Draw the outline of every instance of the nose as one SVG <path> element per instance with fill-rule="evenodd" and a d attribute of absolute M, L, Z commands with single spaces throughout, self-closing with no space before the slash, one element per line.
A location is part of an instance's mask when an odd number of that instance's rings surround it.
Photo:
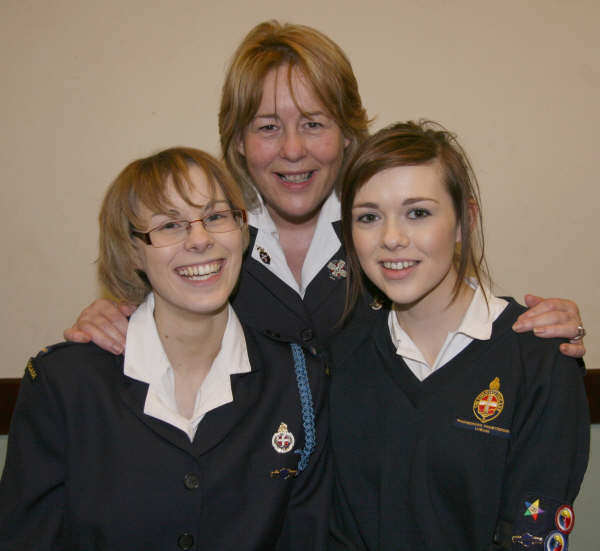
<path fill-rule="evenodd" d="M 281 156 L 285 159 L 291 161 L 297 161 L 304 157 L 305 153 L 305 145 L 303 136 L 295 129 L 291 129 L 286 131 L 283 137 L 283 140 L 281 144 Z"/>
<path fill-rule="evenodd" d="M 401 223 L 393 219 L 389 219 L 385 221 L 382 238 L 382 246 L 389 250 L 394 250 L 397 248 L 406 248 L 410 243 L 410 238 L 406 230 Z"/>
<path fill-rule="evenodd" d="M 206 230 L 201 220 L 196 220 L 191 222 L 184 244 L 185 248 L 188 250 L 204 250 L 213 245 L 213 237 L 211 233 Z"/>

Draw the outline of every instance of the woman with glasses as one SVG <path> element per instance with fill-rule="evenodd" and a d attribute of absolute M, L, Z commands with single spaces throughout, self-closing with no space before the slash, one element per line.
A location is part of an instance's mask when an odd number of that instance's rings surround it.
<path fill-rule="evenodd" d="M 309 351 L 325 353 L 329 339 L 339 327 L 346 291 L 346 257 L 341 241 L 340 204 L 334 189 L 339 189 L 342 170 L 361 142 L 367 137 L 369 121 L 360 97 L 357 81 L 349 61 L 340 47 L 325 35 L 310 27 L 269 21 L 259 24 L 250 31 L 234 54 L 224 82 L 219 115 L 219 128 L 223 157 L 235 180 L 241 186 L 249 208 L 250 243 L 243 262 L 240 284 L 232 303 L 241 319 L 266 335 L 299 343 Z M 101 298 L 87 308 L 73 327 L 65 332 L 66 339 L 85 342 L 91 339 L 103 348 L 119 353 L 124 345 L 130 307 Z M 560 347 L 564 354 L 583 356 L 582 327 L 577 306 L 569 300 L 549 299 L 543 301 L 519 318 L 518 332 L 536 328 L 536 334 L 546 337 L 579 338 Z M 381 306 L 367 298 L 356 317 L 370 319 L 372 309 Z M 528 305 L 536 304 L 537 299 L 531 298 Z"/>
<path fill-rule="evenodd" d="M 108 189 L 100 214 L 99 276 L 109 291 L 117 297 L 138 306 L 129 323 L 124 354 L 116 356 L 90 344 L 62 343 L 44 350 L 28 363 L 12 421 L 5 470 L 0 485 L 0 549 L 72 550 L 259 549 L 322 549 L 325 539 L 330 488 L 326 454 L 325 373 L 319 361 L 296 345 L 268 337 L 242 323 L 227 301 L 236 286 L 248 237 L 243 197 L 223 167 L 209 155 L 195 149 L 175 148 L 129 164 Z"/>

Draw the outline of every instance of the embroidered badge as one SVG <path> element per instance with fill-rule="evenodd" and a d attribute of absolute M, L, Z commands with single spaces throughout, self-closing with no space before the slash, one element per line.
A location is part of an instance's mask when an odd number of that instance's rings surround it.
<path fill-rule="evenodd" d="M 271 260 L 270 256 L 267 251 L 263 248 L 259 246 L 257 248 L 261 261 L 265 264 L 270 264 Z"/>
<path fill-rule="evenodd" d="M 29 359 L 26 365 L 26 373 L 28 373 L 31 379 L 34 380 L 38 377 L 37 371 L 35 369 L 33 365 L 32 359 Z"/>
<path fill-rule="evenodd" d="M 531 516 L 535 522 L 539 516 L 545 512 L 540 506 L 540 500 L 536 499 L 535 501 L 531 502 L 525 501 L 526 509 L 523 516 Z"/>
<path fill-rule="evenodd" d="M 531 535 L 530 533 L 526 533 L 521 535 L 512 536 L 512 543 L 519 543 L 526 548 L 532 545 L 544 544 L 544 539 L 540 537 Z"/>
<path fill-rule="evenodd" d="M 344 260 L 340 259 L 338 260 L 333 260 L 328 263 L 327 267 L 329 270 L 329 279 L 336 280 L 341 279 L 347 277 L 346 264 Z"/>
<path fill-rule="evenodd" d="M 273 435 L 272 440 L 272 445 L 275 450 L 279 453 L 287 453 L 293 449 L 295 441 L 295 439 L 292 433 L 288 431 L 288 428 L 286 424 L 282 422 L 279 426 L 278 431 Z"/>
<path fill-rule="evenodd" d="M 473 403 L 473 411 L 476 418 L 483 423 L 488 422 L 498 417 L 502 411 L 504 406 L 504 398 L 499 389 L 500 387 L 500 381 L 497 376 L 489 385 L 489 389 L 485 390 L 478 394 Z"/>
<path fill-rule="evenodd" d="M 569 534 L 573 530 L 574 524 L 574 513 L 572 508 L 567 505 L 563 505 L 557 509 L 555 516 L 555 523 L 558 530 L 564 534 Z"/>
<path fill-rule="evenodd" d="M 553 531 L 548 534 L 544 541 L 544 551 L 567 551 L 567 541 L 565 536 L 561 532 L 557 531 Z"/>

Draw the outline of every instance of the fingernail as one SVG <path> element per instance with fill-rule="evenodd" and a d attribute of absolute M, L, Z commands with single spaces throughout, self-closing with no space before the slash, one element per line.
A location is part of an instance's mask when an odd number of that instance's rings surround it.
<path fill-rule="evenodd" d="M 112 352 L 117 355 L 122 353 L 122 348 L 118 346 L 113 346 L 112 348 Z"/>
<path fill-rule="evenodd" d="M 521 329 L 522 328 L 522 324 L 519 322 L 515 322 L 512 327 L 513 330 L 517 331 Z"/>
<path fill-rule="evenodd" d="M 533 331 L 535 335 L 542 335 L 546 333 L 546 329 L 544 328 L 534 328 Z"/>

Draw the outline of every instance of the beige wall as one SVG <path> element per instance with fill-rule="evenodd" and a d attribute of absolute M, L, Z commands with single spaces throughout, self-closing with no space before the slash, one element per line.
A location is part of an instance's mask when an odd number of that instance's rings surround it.
<path fill-rule="evenodd" d="M 360 2 L 309 0 L 302 2 L 257 0 L 253 2 L 152 1 L 146 0 L 92 1 L 1 0 L 0 5 L 0 125 L 2 277 L 1 343 L 4 354 L 0 377 L 20 376 L 27 356 L 61 337 L 62 331 L 99 292 L 95 282 L 96 214 L 106 185 L 129 160 L 169 145 L 190 144 L 217 153 L 216 109 L 225 66 L 237 43 L 254 23 L 272 17 L 313 25 L 337 40 L 351 58 L 376 129 L 396 119 L 433 117 L 459 133 L 479 173 L 485 206 L 489 259 L 500 293 L 521 297 L 525 291 L 571 297 L 580 304 L 589 334 L 587 364 L 592 368 L 600 364 L 593 337 L 600 335 L 598 229 L 597 149 L 600 123 L 599 93 L 600 5 L 597 1 L 511 0 L 500 3 L 477 0 Z"/>

